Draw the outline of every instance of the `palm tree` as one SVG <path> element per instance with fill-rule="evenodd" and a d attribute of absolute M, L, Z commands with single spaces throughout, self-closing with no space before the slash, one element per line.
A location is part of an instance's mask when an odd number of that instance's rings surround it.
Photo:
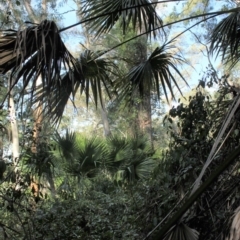
<path fill-rule="evenodd" d="M 131 138 L 120 138 L 116 136 L 112 136 L 106 139 L 106 143 L 99 139 L 94 137 L 92 138 L 87 138 L 74 132 L 69 132 L 68 129 L 62 137 L 58 133 L 56 136 L 57 149 L 53 152 L 57 160 L 63 163 L 65 171 L 72 176 L 76 177 L 79 181 L 82 177 L 93 178 L 100 174 L 105 174 L 111 177 L 112 180 L 121 185 L 130 183 L 140 179 L 149 179 L 153 170 L 156 165 L 156 162 L 154 158 L 154 153 L 145 138 L 139 138 L 135 137 Z"/>
<path fill-rule="evenodd" d="M 45 105 L 44 109 L 56 121 L 61 118 L 66 102 L 71 94 L 73 97 L 80 86 L 81 91 L 86 91 L 86 102 L 88 103 L 90 99 L 90 88 L 92 88 L 93 96 L 96 103 L 99 96 L 101 97 L 100 85 L 103 81 L 102 77 L 98 78 L 101 74 L 92 77 L 84 76 L 88 73 L 87 68 L 91 64 L 96 67 L 94 71 L 96 74 L 101 67 L 97 64 L 97 60 L 102 61 L 101 57 L 105 52 L 91 55 L 91 59 L 85 58 L 88 61 L 76 60 L 68 51 L 60 37 L 60 32 L 54 22 L 45 20 L 38 24 L 33 24 L 26 29 L 17 31 L 7 30 L 4 35 L 0 37 L 0 73 L 3 74 L 11 70 L 12 81 L 11 86 L 14 86 L 18 81 L 23 81 L 23 92 L 30 85 L 33 103 L 37 98 L 42 100 Z M 133 1 L 129 0 L 106 1 L 98 0 L 85 0 L 83 9 L 84 22 L 99 36 L 104 33 L 109 31 L 117 21 L 121 21 L 123 35 L 130 25 L 135 29 L 139 28 L 139 33 L 144 34 L 145 30 L 148 37 L 156 35 L 155 29 L 159 29 L 163 27 L 162 21 L 157 15 L 153 5 L 156 4 L 152 1 L 144 0 Z M 128 81 L 123 90 L 124 96 L 138 90 L 142 93 L 144 88 L 148 91 L 153 87 L 159 90 L 159 83 L 163 84 L 164 93 L 167 94 L 167 87 L 172 94 L 171 80 L 177 85 L 170 68 L 174 70 L 182 77 L 179 71 L 177 71 L 176 64 L 171 60 L 182 61 L 181 59 L 170 54 L 166 51 L 169 46 L 165 44 L 158 48 L 152 53 L 148 59 L 140 63 L 132 68 L 127 76 Z M 239 54 L 239 7 L 228 11 L 212 13 L 211 17 L 228 12 L 233 12 L 219 24 L 213 33 L 211 38 L 212 44 L 212 50 L 221 50 L 223 57 L 232 60 L 234 65 L 238 60 Z M 227 158 L 224 161 L 201 187 L 194 192 L 189 199 L 166 226 L 162 229 L 161 233 L 157 234 L 160 239 L 173 225 L 192 204 L 207 188 L 224 170 L 235 158 L 239 156 L 240 150 L 238 149 Z M 36 86 L 37 77 L 42 75 L 42 88 L 37 89 Z M 108 84 L 104 82 L 106 89 L 109 89 Z"/>
<path fill-rule="evenodd" d="M 111 136 L 107 141 L 108 158 L 105 162 L 106 169 L 114 175 L 113 180 L 118 184 L 122 184 L 134 182 L 140 179 L 149 179 L 156 165 L 156 161 L 154 158 L 154 151 L 152 150 L 150 142 L 143 136 L 142 137 L 136 136 L 125 138 L 120 138 L 116 136 Z"/>
<path fill-rule="evenodd" d="M 79 179 L 82 177 L 92 178 L 96 176 L 102 166 L 102 162 L 104 158 L 107 153 L 107 151 L 103 143 L 98 139 L 94 137 L 92 138 L 88 138 L 84 137 L 79 134 L 67 130 L 65 134 L 61 136 L 57 133 L 56 136 L 57 150 L 53 152 L 55 152 L 55 156 L 63 161 L 64 161 L 64 167 L 67 173 Z"/>

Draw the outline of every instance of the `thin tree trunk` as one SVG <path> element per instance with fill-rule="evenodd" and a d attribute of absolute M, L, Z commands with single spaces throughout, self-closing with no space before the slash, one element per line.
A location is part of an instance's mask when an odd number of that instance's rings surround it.
<path fill-rule="evenodd" d="M 34 120 L 33 135 L 33 140 L 32 147 L 31 149 L 33 153 L 37 153 L 38 146 L 40 142 L 41 133 L 42 127 L 42 123 L 43 119 L 42 114 L 42 104 L 40 101 L 34 110 L 33 115 Z"/>
<path fill-rule="evenodd" d="M 139 125 L 140 131 L 147 135 L 153 149 L 153 139 L 152 126 L 151 107 L 151 99 L 150 92 L 148 93 L 146 92 L 141 102 L 139 103 L 138 118 Z"/>
<path fill-rule="evenodd" d="M 9 106 L 10 118 L 11 126 L 12 144 L 12 151 L 14 164 L 18 164 L 17 163 L 19 159 L 19 138 L 17 122 L 16 117 L 15 111 L 15 107 L 13 98 L 12 94 L 10 94 L 9 101 Z"/>
<path fill-rule="evenodd" d="M 99 108 L 101 113 L 102 123 L 103 123 L 104 135 L 106 137 L 111 136 L 111 132 L 109 123 L 107 115 L 107 111 L 106 111 L 104 102 L 101 103 L 103 104 L 100 104 Z"/>
<path fill-rule="evenodd" d="M 8 87 L 9 85 L 9 114 L 11 129 L 11 133 L 12 151 L 12 156 L 14 168 L 15 178 L 16 180 L 15 189 L 18 190 L 21 188 L 20 183 L 20 174 L 18 169 L 20 152 L 19 147 L 19 139 L 18 126 L 16 116 L 14 100 L 13 95 L 13 91 L 10 79 L 9 77 Z"/>
<path fill-rule="evenodd" d="M 43 109 L 42 102 L 40 101 L 34 106 L 33 115 L 34 122 L 33 131 L 33 140 L 32 147 L 31 149 L 33 153 L 37 153 L 37 149 L 40 141 L 42 127 L 42 123 L 43 119 L 42 114 Z M 41 76 L 39 76 L 36 82 L 36 87 L 38 87 L 42 84 L 42 80 Z"/>
<path fill-rule="evenodd" d="M 47 182 L 48 182 L 52 197 L 54 197 L 55 199 L 56 195 L 56 191 L 55 184 L 53 178 L 52 173 L 50 170 L 49 172 L 46 176 Z"/>

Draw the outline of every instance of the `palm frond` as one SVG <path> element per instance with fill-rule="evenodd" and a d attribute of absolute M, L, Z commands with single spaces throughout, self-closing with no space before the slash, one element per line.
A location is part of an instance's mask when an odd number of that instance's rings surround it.
<path fill-rule="evenodd" d="M 74 155 L 75 150 L 74 145 L 76 140 L 76 136 L 75 132 L 72 132 L 67 129 L 65 134 L 62 136 L 58 133 L 55 134 L 55 139 L 54 139 L 57 144 L 58 148 L 57 152 L 55 151 L 59 157 L 69 159 Z M 60 150 L 61 154 L 59 156 L 59 152 Z"/>
<path fill-rule="evenodd" d="M 156 166 L 156 161 L 150 158 L 145 158 L 141 156 L 138 155 L 138 159 L 135 158 L 135 159 L 131 161 L 130 158 L 126 158 L 119 167 L 119 168 L 114 175 L 114 178 L 117 183 L 126 183 L 141 179 L 149 179 L 150 176 Z M 135 157 L 137 156 L 132 156 Z"/>
<path fill-rule="evenodd" d="M 88 106 L 90 94 L 92 93 L 94 102 L 97 106 L 99 100 L 102 105 L 102 89 L 104 89 L 110 99 L 112 95 L 113 84 L 113 80 L 116 76 L 118 72 L 118 68 L 116 64 L 112 61 L 105 58 L 97 58 L 99 52 L 94 52 L 89 50 L 85 50 L 80 56 L 78 60 L 79 66 L 81 68 L 84 75 L 84 79 L 81 84 L 81 93 L 85 91 L 86 97 L 86 103 Z"/>
<path fill-rule="evenodd" d="M 48 143 L 42 143 L 38 145 L 38 151 L 35 153 L 34 153 L 29 149 L 23 156 L 24 168 L 28 169 L 29 172 L 31 172 L 31 174 L 37 175 L 40 177 L 44 174 L 52 174 L 52 170 L 55 166 L 55 159 L 53 154 L 52 153 L 52 149 L 49 145 Z"/>
<path fill-rule="evenodd" d="M 238 240 L 240 237 L 240 207 L 238 207 L 235 211 L 234 213 L 232 222 L 230 230 L 230 234 L 229 238 L 225 239 L 228 240 Z"/>
<path fill-rule="evenodd" d="M 83 15 L 84 19 L 88 19 L 92 18 L 93 20 L 87 23 L 87 27 L 96 33 L 97 37 L 103 33 L 109 32 L 113 27 L 117 21 L 120 21 L 121 23 L 123 33 L 124 35 L 129 26 L 131 26 L 135 29 L 138 29 L 140 32 L 153 31 L 154 37 L 157 33 L 153 30 L 162 25 L 162 20 L 157 14 L 153 6 L 153 1 L 147 0 L 114 0 L 116 1 L 108 0 L 104 1 L 100 0 L 84 0 L 83 3 L 83 9 L 81 13 Z"/>
<path fill-rule="evenodd" d="M 135 168 L 136 174 L 137 175 L 139 179 L 149 179 L 151 175 L 151 174 L 157 165 L 157 163 L 154 159 L 150 158 L 146 158 L 145 160 L 137 164 Z"/>
<path fill-rule="evenodd" d="M 202 195 L 206 190 L 219 176 L 221 174 L 240 156 L 240 147 L 238 147 L 233 151 L 228 155 L 228 156 L 224 158 L 221 164 L 217 166 L 211 174 L 195 192 L 190 196 L 178 210 L 176 213 L 171 216 L 164 226 L 160 229 L 156 235 L 158 237 L 155 239 L 162 239 L 165 234 L 176 224 L 183 215 L 192 205 L 198 198 L 198 197 Z"/>
<path fill-rule="evenodd" d="M 107 140 L 108 150 L 109 154 L 105 165 L 108 170 L 114 174 L 114 178 L 117 183 L 131 182 L 140 179 L 145 179 L 149 178 L 152 172 L 156 165 L 156 161 L 152 158 L 154 153 L 148 145 L 146 139 L 137 137 L 128 138 L 128 139 L 124 138 L 120 138 L 116 136 L 113 136 Z"/>
<path fill-rule="evenodd" d="M 238 12 L 233 12 L 227 17 L 222 20 L 215 28 L 212 33 L 210 37 L 210 43 L 211 41 L 210 49 L 212 53 L 216 52 L 217 57 L 220 53 L 222 55 L 222 59 L 228 62 L 228 61 L 232 61 L 232 67 L 236 64 L 239 59 L 240 55 L 239 51 L 240 49 L 240 17 L 240 13 Z"/>
<path fill-rule="evenodd" d="M 80 177 L 84 175 L 90 178 L 96 176 L 100 169 L 102 165 L 103 161 L 103 157 L 107 155 L 107 151 L 104 146 L 103 143 L 96 138 L 90 138 L 88 139 L 84 137 L 73 132 L 73 133 L 67 131 L 64 136 L 57 135 L 56 140 L 58 147 L 62 154 L 61 155 L 64 159 L 66 172 L 74 176 Z"/>
<path fill-rule="evenodd" d="M 111 99 L 113 82 L 112 80 L 117 71 L 117 66 L 111 61 L 105 58 L 96 59 L 97 54 L 89 50 L 85 50 L 79 57 L 75 62 L 74 69 L 68 71 L 62 74 L 60 81 L 56 84 L 51 87 L 51 91 L 46 91 L 47 86 L 40 88 L 40 90 L 35 92 L 34 99 L 34 103 L 41 101 L 45 104 L 44 113 L 52 117 L 52 122 L 58 122 L 61 118 L 66 105 L 70 98 L 70 97 L 74 97 L 78 90 L 81 93 L 85 92 L 86 96 L 86 102 L 87 106 L 92 95 L 94 103 L 97 105 L 99 101 L 102 105 L 103 97 L 102 91 L 104 90 Z M 82 77 L 77 73 L 82 72 Z"/>
<path fill-rule="evenodd" d="M 14 75 L 14 82 L 12 79 L 12 87 L 21 79 L 23 86 L 24 91 L 30 83 L 31 85 L 31 89 L 35 90 L 36 84 L 36 80 L 40 75 L 42 79 L 42 85 L 49 95 L 54 85 L 58 85 L 61 77 L 61 72 L 65 67 L 65 70 L 71 70 L 75 64 L 75 60 L 69 52 L 62 41 L 56 24 L 52 21 L 44 20 L 39 24 L 35 24 L 22 30 L 16 31 L 7 31 L 4 35 L 0 37 L 0 73 L 4 74 L 10 70 L 12 70 L 11 74 L 12 78 Z M 77 73 L 82 76 L 80 72 Z"/>
<path fill-rule="evenodd" d="M 199 233 L 195 230 L 190 228 L 185 224 L 183 222 L 172 227 L 166 235 L 164 239 L 165 240 L 198 240 Z"/>
<path fill-rule="evenodd" d="M 102 162 L 102 158 L 104 153 L 104 149 L 102 143 L 95 138 L 91 138 L 89 139 L 85 139 L 84 141 L 84 145 L 80 148 L 78 148 L 79 144 L 75 143 L 76 151 L 77 149 L 76 154 L 73 162 L 67 165 L 67 168 L 68 172 L 74 175 L 78 176 L 81 174 L 91 178 L 91 177 L 95 177 L 98 172 L 100 169 Z"/>
<path fill-rule="evenodd" d="M 106 139 L 106 144 L 108 151 L 107 157 L 104 158 L 104 164 L 105 166 L 110 172 L 115 173 L 126 160 L 129 156 L 128 146 L 128 142 L 126 138 L 121 138 L 117 137 L 119 136 L 113 135 Z"/>
<path fill-rule="evenodd" d="M 186 63 L 182 57 L 168 52 L 172 47 L 164 45 L 164 46 L 156 48 L 146 61 L 141 63 L 137 66 L 133 67 L 129 72 L 126 77 L 128 81 L 122 92 L 121 97 L 127 97 L 131 99 L 135 96 L 135 92 L 139 93 L 142 98 L 145 93 L 151 90 L 155 91 L 160 99 L 160 85 L 163 89 L 165 95 L 168 101 L 168 94 L 167 89 L 169 89 L 171 95 L 174 97 L 173 88 L 173 83 L 181 94 L 181 90 L 174 75 L 174 72 L 188 85 L 186 81 L 180 71 L 178 70 L 177 65 L 178 64 Z"/>

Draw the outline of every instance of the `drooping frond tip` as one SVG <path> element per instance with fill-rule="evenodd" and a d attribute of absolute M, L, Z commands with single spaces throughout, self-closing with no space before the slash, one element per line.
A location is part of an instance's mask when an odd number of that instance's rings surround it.
<path fill-rule="evenodd" d="M 230 62 L 232 67 L 239 61 L 240 53 L 240 13 L 238 12 L 233 12 L 227 17 L 222 20 L 215 28 L 212 33 L 210 37 L 210 50 L 213 55 L 214 51 L 216 53 L 216 57 L 220 55 L 221 53 L 222 59 L 226 62 Z"/>
<path fill-rule="evenodd" d="M 75 91 L 75 85 L 76 79 L 79 81 L 83 80 L 83 75 L 80 69 L 76 67 L 76 61 L 69 51 L 67 49 L 62 40 L 56 25 L 53 21 L 44 20 L 39 24 L 35 24 L 22 30 L 16 31 L 5 31 L 4 35 L 0 37 L 0 74 L 5 74 L 9 71 L 11 71 L 11 87 L 12 87 L 19 83 L 22 88 L 22 96 L 30 90 L 30 99 L 33 103 L 39 101 L 46 103 L 43 109 L 45 109 L 48 104 L 48 110 L 57 120 L 61 117 L 63 110 L 55 107 L 58 104 L 64 102 L 68 99 L 70 94 Z M 68 72 L 68 81 L 63 83 L 62 75 L 63 77 L 64 72 Z M 52 98 L 54 95 L 56 98 Z"/>
<path fill-rule="evenodd" d="M 44 112 L 49 116 L 51 116 L 52 122 L 59 122 L 63 114 L 65 107 L 71 96 L 74 97 L 78 90 L 81 93 L 85 93 L 86 97 L 86 104 L 88 105 L 90 101 L 91 96 L 97 107 L 98 103 L 102 104 L 103 100 L 103 96 L 102 91 L 105 90 L 109 97 L 111 97 L 112 81 L 111 77 L 115 74 L 117 67 L 113 62 L 107 59 L 103 58 L 96 58 L 97 54 L 89 50 L 84 50 L 80 55 L 75 61 L 74 67 L 66 71 L 62 74 L 60 79 L 57 84 L 52 86 L 50 93 L 46 90 L 47 86 L 43 87 L 37 92 L 34 95 L 34 104 L 42 100 L 45 104 Z"/>
<path fill-rule="evenodd" d="M 0 73 L 4 74 L 11 70 L 11 76 L 14 81 L 12 81 L 12 86 L 18 83 L 20 78 L 24 91 L 31 82 L 31 87 L 33 90 L 36 86 L 37 78 L 41 76 L 42 85 L 46 87 L 46 90 L 50 92 L 51 87 L 58 83 L 62 69 L 65 68 L 65 70 L 69 69 L 75 64 L 75 60 L 65 46 L 61 38 L 56 24 L 52 21 L 44 20 L 39 24 L 35 24 L 22 30 L 16 31 L 6 31 L 4 35 L 0 37 Z"/>
<path fill-rule="evenodd" d="M 98 0 L 88 0 L 83 2 L 83 7 L 81 13 L 83 17 L 87 22 L 87 28 L 91 30 L 95 33 L 97 37 L 104 33 L 108 32 L 115 26 L 116 22 L 120 21 L 123 33 L 124 35 L 129 27 L 133 27 L 136 31 L 142 33 L 146 32 L 150 37 L 152 35 L 156 36 L 156 32 L 155 29 L 161 27 L 163 23 L 161 18 L 158 15 L 155 9 L 155 5 L 154 1 L 146 0 L 137 0 L 139 1 L 131 0 L 115 0 L 113 5 L 112 0 L 104 0 L 106 1 Z M 86 20 L 91 19 L 91 22 Z"/>
<path fill-rule="evenodd" d="M 122 92 L 122 97 L 126 97 L 129 96 L 130 98 L 134 96 L 137 91 L 142 98 L 146 92 L 150 93 L 150 90 L 156 92 L 159 99 L 161 86 L 168 102 L 169 93 L 174 98 L 173 86 L 177 87 L 177 88 L 182 95 L 181 90 L 179 86 L 177 76 L 181 79 L 188 85 L 184 77 L 178 69 L 177 65 L 181 65 L 183 63 L 187 63 L 182 57 L 176 54 L 171 53 L 170 50 L 171 46 L 164 45 L 161 47 L 157 47 L 148 58 L 147 60 L 132 68 L 129 72 L 126 77 L 128 83 Z"/>

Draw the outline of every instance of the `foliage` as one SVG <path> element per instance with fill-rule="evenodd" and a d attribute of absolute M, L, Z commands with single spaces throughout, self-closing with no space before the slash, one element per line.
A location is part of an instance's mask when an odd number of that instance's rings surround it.
<path fill-rule="evenodd" d="M 168 148 L 163 154 L 153 175 L 150 174 L 156 163 L 156 154 L 148 145 L 142 136 L 127 138 L 112 137 L 105 140 L 94 138 L 86 138 L 80 134 L 67 131 L 55 137 L 56 145 L 52 143 L 51 148 L 43 148 L 41 153 L 50 156 L 58 164 L 54 165 L 55 181 L 57 188 L 57 198 L 51 198 L 49 194 L 44 194 L 44 181 L 40 190 L 41 194 L 37 199 L 29 189 L 29 181 L 22 171 L 22 187 L 20 192 L 14 188 L 14 181 L 5 182 L 2 186 L 1 197 L 3 204 L 1 210 L 5 218 L 2 223 L 7 236 L 24 237 L 28 239 L 62 239 L 119 239 L 144 239 L 161 221 L 166 222 L 165 216 L 173 210 L 169 217 L 173 216 L 174 210 L 179 199 L 184 202 L 196 175 L 198 175 L 212 145 L 215 133 L 219 127 L 215 119 L 223 117 L 230 103 L 228 95 L 231 90 L 224 86 L 217 95 L 216 99 L 211 100 L 210 96 L 199 90 L 196 95 L 191 97 L 188 104 L 181 104 L 177 107 L 171 109 L 165 121 L 171 122 L 168 126 L 171 141 Z M 231 217 L 230 213 L 238 206 L 239 194 L 237 189 L 239 164 L 236 162 L 234 167 L 224 172 L 216 182 L 199 199 L 184 216 L 179 225 L 171 228 L 165 239 L 178 239 L 185 234 L 188 239 L 197 239 L 198 233 L 201 239 L 219 239 L 219 233 L 227 235 L 230 226 L 229 221 Z M 238 143 L 237 131 L 234 130 L 225 146 L 220 152 L 204 180 L 227 154 L 231 152 Z M 11 230 L 11 223 L 17 219 L 21 211 L 25 212 L 21 217 L 21 222 Z M 39 154 L 28 160 L 39 158 L 40 163 L 43 155 Z M 4 176 L 11 172 L 10 167 Z M 157 236 L 154 231 L 150 236 Z M 229 206 L 224 203 L 230 201 Z"/>
<path fill-rule="evenodd" d="M 105 172 L 106 175 L 110 174 L 117 183 L 131 182 L 140 179 L 145 179 L 149 178 L 151 173 L 153 170 L 156 163 L 154 159 L 154 152 L 147 144 L 145 139 L 138 137 L 126 139 L 125 138 L 111 137 L 107 139 L 105 144 L 102 139 L 92 138 L 85 138 L 78 134 L 67 131 L 65 136 L 57 135 L 56 141 L 59 150 L 54 152 L 54 155 L 60 160 L 64 161 L 65 171 L 74 176 L 75 176 L 79 179 L 83 176 L 90 178 L 96 177 L 96 175 Z"/>
<path fill-rule="evenodd" d="M 157 239 L 223 239 L 228 235 L 230 215 L 238 207 L 239 197 L 239 141 L 239 103 L 239 89 L 222 81 L 212 74 L 208 87 L 215 81 L 219 84 L 220 90 L 213 101 L 201 89 L 191 98 L 188 104 L 179 103 L 178 107 L 173 107 L 166 118 L 171 139 L 167 150 L 158 156 L 141 134 L 127 139 L 112 136 L 105 140 L 90 136 L 86 138 L 74 133 L 67 132 L 56 135 L 54 144 L 51 138 L 40 143 L 36 152 L 31 151 L 30 141 L 25 145 L 17 165 L 1 161 L 0 171 L 1 183 L 0 195 L 2 219 L 0 225 L 4 238 L 31 239 L 122 239 L 139 239 L 153 237 Z M 157 14 L 155 1 L 132 0 L 117 1 L 83 0 L 81 4 L 82 24 L 97 37 L 101 37 L 119 24 L 124 35 L 132 31 L 133 36 L 106 50 L 93 52 L 87 49 L 76 60 L 67 49 L 60 35 L 67 28 L 59 30 L 53 21 L 46 20 L 17 31 L 6 28 L 0 38 L 0 73 L 6 75 L 11 70 L 8 90 L 22 81 L 21 90 L 22 96 L 27 91 L 30 95 L 31 104 L 36 102 L 50 118 L 50 123 L 60 120 L 69 97 L 73 99 L 79 87 L 81 93 L 85 92 L 87 106 L 91 100 L 91 93 L 95 104 L 103 103 L 102 86 L 110 98 L 113 94 L 118 95 L 128 102 L 137 101 L 138 106 L 150 103 L 153 95 L 160 97 L 161 86 L 166 96 L 173 95 L 173 84 L 181 93 L 178 81 L 173 72 L 186 82 L 178 67 L 184 60 L 172 51 L 173 40 L 162 42 L 152 53 L 145 51 L 148 37 L 156 36 L 159 29 L 165 30 L 162 20 Z M 213 30 L 209 30 L 210 52 L 222 56 L 232 68 L 239 60 L 239 7 L 210 13 L 194 10 L 198 3 L 193 1 L 192 5 L 186 4 L 191 13 L 198 14 L 164 25 L 171 26 L 175 23 L 201 18 L 174 39 L 201 23 L 224 14 L 229 14 Z M 131 64 L 125 64 L 128 60 L 124 56 L 112 61 L 102 56 L 130 41 L 134 42 L 135 48 L 128 52 L 135 56 Z M 191 186 L 200 179 L 203 183 L 196 189 Z M 200 80 L 200 85 L 205 88 L 206 80 Z M 122 64 L 124 71 L 119 72 L 117 66 Z M 140 107 L 137 112 L 132 111 L 133 115 L 142 113 Z M 49 187 L 42 177 L 48 177 Z M 163 223 L 165 224 L 159 231 L 155 231 Z M 30 2 L 24 1 L 25 6 L 29 7 Z M 3 22 L 8 24 L 9 15 Z M 143 48 L 143 53 L 134 51 Z M 209 9 L 209 1 L 204 8 Z M 31 190 L 36 184 L 36 192 Z M 150 104 L 148 113 L 152 113 Z M 220 148 L 214 144 L 220 142 Z M 55 192 L 54 182 L 58 186 Z M 41 78 L 42 84 L 36 83 Z M 29 108 L 22 105 L 25 111 Z M 144 41 L 136 41 L 137 37 Z M 44 188 L 49 188 L 44 194 Z M 6 129 L 2 123 L 2 130 Z"/>
<path fill-rule="evenodd" d="M 216 100 L 210 101 L 208 96 L 204 96 L 203 93 L 198 91 L 194 97 L 190 97 L 189 105 L 185 106 L 181 104 L 176 108 L 171 109 L 167 118 L 172 124 L 169 129 L 172 137 L 172 141 L 169 146 L 169 150 L 164 153 L 164 162 L 159 165 L 159 171 L 164 171 L 171 175 L 171 183 L 176 192 L 181 200 L 180 211 L 188 204 L 195 194 L 189 196 L 189 191 L 193 182 L 199 174 L 203 164 L 209 153 L 214 142 L 215 134 L 219 131 L 220 125 L 216 119 L 221 119 L 226 113 L 231 101 L 228 96 L 231 90 L 223 86 L 220 90 Z M 198 195 L 198 200 L 192 207 L 193 201 L 188 206 L 189 211 L 185 215 L 183 211 L 178 217 L 181 222 L 188 222 L 188 225 L 199 232 L 201 239 L 222 239 L 220 236 L 228 231 L 228 222 L 229 216 L 228 211 L 229 207 L 234 211 L 235 205 L 227 206 L 223 203 L 232 196 L 235 200 L 239 196 L 234 194 L 237 189 L 230 187 L 236 185 L 236 180 L 238 165 L 236 161 L 237 153 L 238 149 L 234 150 L 238 145 L 239 141 L 235 129 L 239 123 L 237 119 L 231 123 L 234 128 L 228 130 L 230 135 L 228 140 L 219 151 L 215 157 L 214 162 L 210 167 L 209 171 L 205 176 L 203 180 L 204 184 L 211 180 L 212 185 L 208 185 L 208 189 L 203 196 Z M 225 170 L 215 182 L 213 176 L 230 157 L 231 153 L 235 154 L 231 159 L 236 164 L 226 171 L 226 165 L 221 169 Z M 169 234 L 177 234 L 177 229 L 172 228 L 172 232 L 168 227 Z M 225 224 L 226 228 L 221 232 L 217 226 L 222 226 Z M 179 121 L 176 126 L 173 119 L 178 117 Z M 169 223 L 178 213 L 169 218 Z M 164 231 L 167 228 L 163 228 L 160 234 Z M 156 235 L 157 240 L 161 235 Z M 218 172 L 218 176 L 222 172 Z M 215 228 L 212 225 L 214 222 Z"/>
<path fill-rule="evenodd" d="M 131 199 L 127 200 L 127 195 L 120 189 L 115 189 L 111 194 L 111 196 L 101 191 L 96 191 L 93 189 L 88 189 L 88 193 L 81 196 L 81 200 L 75 201 L 72 199 L 64 201 L 62 200 L 58 200 L 51 205 L 50 210 L 48 206 L 41 208 L 35 215 L 37 229 L 36 230 L 37 239 L 42 239 L 43 235 L 47 239 L 94 239 L 112 239 L 113 237 L 117 239 L 138 239 L 140 236 L 138 232 L 139 228 L 132 215 L 131 214 Z M 112 184 L 107 181 L 108 188 Z M 99 184 L 95 183 L 96 188 Z M 103 184 L 102 179 L 101 184 Z"/>

